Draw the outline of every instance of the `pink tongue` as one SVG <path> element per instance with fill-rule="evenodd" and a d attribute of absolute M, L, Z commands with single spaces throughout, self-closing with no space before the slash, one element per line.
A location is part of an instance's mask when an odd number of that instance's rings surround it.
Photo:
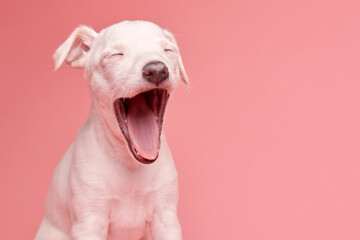
<path fill-rule="evenodd" d="M 154 115 L 143 96 L 139 95 L 131 99 L 130 99 L 127 118 L 128 122 L 129 136 L 137 154 L 144 158 L 152 160 L 156 158 L 158 153 L 159 145 L 159 129 Z"/>

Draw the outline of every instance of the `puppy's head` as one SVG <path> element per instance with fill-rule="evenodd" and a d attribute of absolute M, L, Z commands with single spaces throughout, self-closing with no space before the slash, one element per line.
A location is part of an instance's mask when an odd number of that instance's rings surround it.
<path fill-rule="evenodd" d="M 160 146 L 160 138 L 164 113 L 168 98 L 181 80 L 188 85 L 188 80 L 175 39 L 171 33 L 150 22 L 138 21 L 126 21 L 111 26 L 97 33 L 91 28 L 86 26 L 81 26 L 74 30 L 70 36 L 56 51 L 54 55 L 56 70 L 64 62 L 73 67 L 84 68 L 85 76 L 89 83 L 98 113 L 102 115 L 110 128 L 116 127 L 116 132 L 121 134 L 134 158 L 143 163 L 152 163 L 157 159 Z"/>

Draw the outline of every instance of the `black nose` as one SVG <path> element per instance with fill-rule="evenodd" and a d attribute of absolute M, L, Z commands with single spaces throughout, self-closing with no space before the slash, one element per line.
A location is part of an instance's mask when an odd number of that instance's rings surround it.
<path fill-rule="evenodd" d="M 169 77 L 169 73 L 168 69 L 165 64 L 159 61 L 155 61 L 147 63 L 145 66 L 144 66 L 142 71 L 143 73 L 143 77 L 150 82 L 154 83 L 154 84 L 158 85 Z"/>

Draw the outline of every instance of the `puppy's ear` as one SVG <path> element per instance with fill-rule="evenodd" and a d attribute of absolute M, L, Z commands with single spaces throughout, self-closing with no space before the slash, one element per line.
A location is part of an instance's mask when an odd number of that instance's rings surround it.
<path fill-rule="evenodd" d="M 184 67 L 180 54 L 179 52 L 178 58 L 178 62 L 179 70 L 181 78 L 186 85 L 190 84 L 189 83 L 189 80 Z M 171 42 L 175 44 L 177 44 L 175 38 L 172 33 L 164 29 L 163 31 L 166 38 Z"/>
<path fill-rule="evenodd" d="M 88 53 L 97 34 L 92 28 L 85 26 L 80 26 L 74 30 L 70 36 L 55 52 L 53 56 L 55 61 L 55 70 L 57 70 L 62 64 L 64 62 L 72 67 L 84 68 Z"/>

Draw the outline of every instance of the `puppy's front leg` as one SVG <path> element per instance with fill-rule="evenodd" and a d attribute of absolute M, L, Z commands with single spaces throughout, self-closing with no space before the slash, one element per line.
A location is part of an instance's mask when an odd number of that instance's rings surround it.
<path fill-rule="evenodd" d="M 176 208 L 174 209 L 168 209 L 164 208 L 157 212 L 155 212 L 153 219 L 151 223 L 151 231 L 153 239 L 154 240 L 182 240 L 181 227 L 178 220 L 176 212 Z"/>
<path fill-rule="evenodd" d="M 71 240 L 105 240 L 107 239 L 108 229 L 108 221 L 105 217 L 101 216 L 93 216 L 92 213 L 87 216 L 84 216 L 76 220 L 73 224 L 71 234 Z"/>

